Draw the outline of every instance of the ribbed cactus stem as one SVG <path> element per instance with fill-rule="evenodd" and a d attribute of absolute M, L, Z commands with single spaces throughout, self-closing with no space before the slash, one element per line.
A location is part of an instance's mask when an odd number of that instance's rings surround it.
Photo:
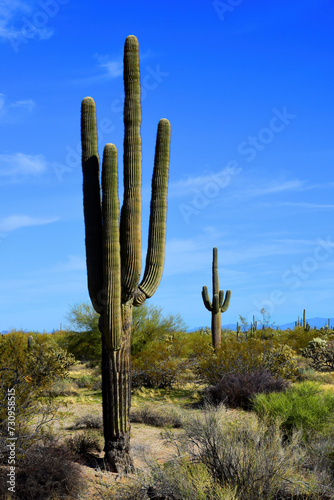
<path fill-rule="evenodd" d="M 131 297 L 137 288 L 141 272 L 141 162 L 142 158 L 140 129 L 141 123 L 140 82 L 139 57 L 139 47 L 137 37 L 129 36 L 126 40 L 124 50 L 124 88 L 125 94 L 124 111 L 124 194 L 121 215 L 120 235 L 121 243 L 122 278 L 123 297 L 125 301 Z"/>
<path fill-rule="evenodd" d="M 306 317 L 305 308 L 303 311 L 303 326 L 305 329 L 306 323 Z"/>
<path fill-rule="evenodd" d="M 104 296 L 106 302 L 105 307 L 105 313 L 102 326 L 106 344 L 109 349 L 118 350 L 120 347 L 122 330 L 121 307 L 121 275 L 120 270 L 121 266 L 120 253 L 119 228 L 119 210 L 118 187 L 118 174 L 117 151 L 116 147 L 112 144 L 107 144 L 104 149 L 102 172 L 102 190 L 103 194 L 102 203 L 103 231 L 103 276 L 104 280 L 103 284 Z"/>
<path fill-rule="evenodd" d="M 100 296 L 103 288 L 102 265 L 102 225 L 101 202 L 99 172 L 99 160 L 97 140 L 96 112 L 95 103 L 91 97 L 87 97 L 82 101 L 81 112 L 81 128 L 82 150 L 83 186 L 85 228 L 85 236 L 88 285 L 89 294 L 94 308 L 96 312 L 101 313 L 101 309 Z"/>
<path fill-rule="evenodd" d="M 167 196 L 169 169 L 168 170 L 170 151 L 170 125 L 169 121 L 165 119 L 161 119 L 158 126 L 157 135 L 153 176 L 152 179 L 152 189 L 148 247 L 144 275 L 134 299 L 134 306 L 140 305 L 146 298 L 150 298 L 155 292 L 160 282 L 164 265 L 165 247 L 167 207 Z"/>

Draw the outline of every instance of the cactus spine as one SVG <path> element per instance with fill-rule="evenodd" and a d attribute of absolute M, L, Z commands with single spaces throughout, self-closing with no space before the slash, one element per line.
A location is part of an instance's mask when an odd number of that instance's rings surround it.
<path fill-rule="evenodd" d="M 224 299 L 224 291 L 219 290 L 218 261 L 218 249 L 214 246 L 213 251 L 212 278 L 213 294 L 212 304 L 209 298 L 207 286 L 203 286 L 202 291 L 202 296 L 205 307 L 212 313 L 211 320 L 212 342 L 214 349 L 219 348 L 221 344 L 221 313 L 224 313 L 228 309 L 231 295 L 231 291 L 227 290 Z"/>
<path fill-rule="evenodd" d="M 124 113 L 124 195 L 119 222 L 118 175 L 117 150 L 113 144 L 107 144 L 104 149 L 102 167 L 102 198 L 101 202 L 95 102 L 90 96 L 82 100 L 81 120 L 84 214 L 88 288 L 93 307 L 100 315 L 99 326 L 102 336 L 102 389 L 105 448 L 105 461 L 108 468 L 114 472 L 134 470 L 129 453 L 130 446 L 131 366 L 130 350 L 131 344 L 132 306 L 139 306 L 156 291 L 161 279 L 164 262 L 170 142 L 170 122 L 163 118 L 158 125 L 153 175 L 148 248 L 143 279 L 139 284 L 141 272 L 141 137 L 140 132 L 141 116 L 139 55 L 138 39 L 130 35 L 125 41 L 124 54 L 124 86 L 125 90 Z"/>

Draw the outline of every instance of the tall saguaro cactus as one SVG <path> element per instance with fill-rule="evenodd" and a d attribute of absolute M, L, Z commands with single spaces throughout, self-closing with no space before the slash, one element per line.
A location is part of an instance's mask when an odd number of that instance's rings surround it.
<path fill-rule="evenodd" d="M 213 288 L 213 295 L 212 304 L 209 298 L 207 286 L 203 286 L 202 291 L 202 296 L 205 307 L 212 313 L 211 320 L 212 342 L 215 349 L 220 347 L 221 343 L 221 313 L 224 313 L 228 309 L 231 295 L 231 291 L 227 290 L 225 295 L 223 290 L 219 290 L 218 261 L 218 249 L 214 246 L 213 251 L 212 280 Z"/>
<path fill-rule="evenodd" d="M 120 218 L 119 215 L 117 150 L 113 144 L 107 144 L 104 149 L 102 167 L 102 201 L 101 196 L 95 103 L 90 96 L 82 100 L 81 117 L 83 183 L 86 254 L 89 294 L 94 308 L 100 315 L 99 325 L 102 336 L 102 381 L 103 415 L 106 466 L 114 472 L 133 470 L 130 452 L 131 360 L 130 356 L 132 317 L 132 306 L 139 306 L 156 291 L 161 279 L 164 263 L 170 142 L 170 122 L 162 118 L 158 124 L 153 176 L 148 248 L 143 278 L 140 283 L 141 267 L 141 138 L 140 134 L 141 116 L 139 54 L 138 39 L 134 36 L 128 36 L 125 42 L 124 53 L 124 85 L 125 91 L 124 114 L 124 195 Z"/>

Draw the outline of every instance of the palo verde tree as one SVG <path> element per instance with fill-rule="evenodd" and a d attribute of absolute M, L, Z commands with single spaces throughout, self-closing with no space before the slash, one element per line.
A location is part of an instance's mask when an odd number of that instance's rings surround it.
<path fill-rule="evenodd" d="M 211 321 L 212 343 L 215 349 L 221 347 L 221 313 L 225 312 L 228 309 L 231 295 L 231 291 L 227 290 L 225 295 L 223 290 L 219 290 L 218 261 L 218 249 L 214 246 L 213 251 L 212 278 L 213 294 L 212 304 L 209 298 L 208 289 L 205 285 L 202 289 L 202 296 L 205 307 L 211 312 Z"/>
<path fill-rule="evenodd" d="M 117 150 L 114 144 L 107 144 L 104 149 L 102 167 L 102 201 L 100 185 L 95 102 L 90 96 L 82 101 L 81 120 L 84 210 L 87 270 L 89 294 L 94 308 L 99 315 L 99 326 L 102 336 L 102 384 L 105 464 L 112 471 L 133 471 L 130 451 L 131 360 L 130 355 L 131 341 L 132 309 L 139 306 L 156 291 L 161 279 L 164 262 L 168 181 L 170 146 L 170 122 L 162 118 L 158 125 L 153 176 L 148 245 L 144 275 L 141 281 L 141 137 L 140 133 L 141 117 L 139 55 L 138 39 L 134 36 L 128 36 L 125 42 L 124 53 L 124 87 L 125 91 L 124 112 L 124 195 L 121 213 L 119 218 Z"/>

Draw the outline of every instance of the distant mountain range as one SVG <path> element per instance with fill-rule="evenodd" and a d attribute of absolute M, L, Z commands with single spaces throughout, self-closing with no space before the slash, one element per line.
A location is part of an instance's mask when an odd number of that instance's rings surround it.
<path fill-rule="evenodd" d="M 311 329 L 315 327 L 318 329 L 328 324 L 328 318 L 314 317 L 312 318 L 306 318 L 306 320 L 310 325 Z M 295 326 L 295 321 L 280 325 L 274 325 L 274 329 L 278 326 L 280 330 L 293 329 Z M 237 327 L 236 323 L 230 323 L 228 324 L 222 325 L 222 329 L 232 330 L 235 331 Z M 201 326 L 186 330 L 190 333 L 201 329 L 205 329 L 207 326 Z M 334 318 L 330 318 L 330 322 L 334 327 Z M 258 327 L 260 323 L 258 320 Z M 240 326 L 242 326 L 240 323 L 239 321 Z"/>

